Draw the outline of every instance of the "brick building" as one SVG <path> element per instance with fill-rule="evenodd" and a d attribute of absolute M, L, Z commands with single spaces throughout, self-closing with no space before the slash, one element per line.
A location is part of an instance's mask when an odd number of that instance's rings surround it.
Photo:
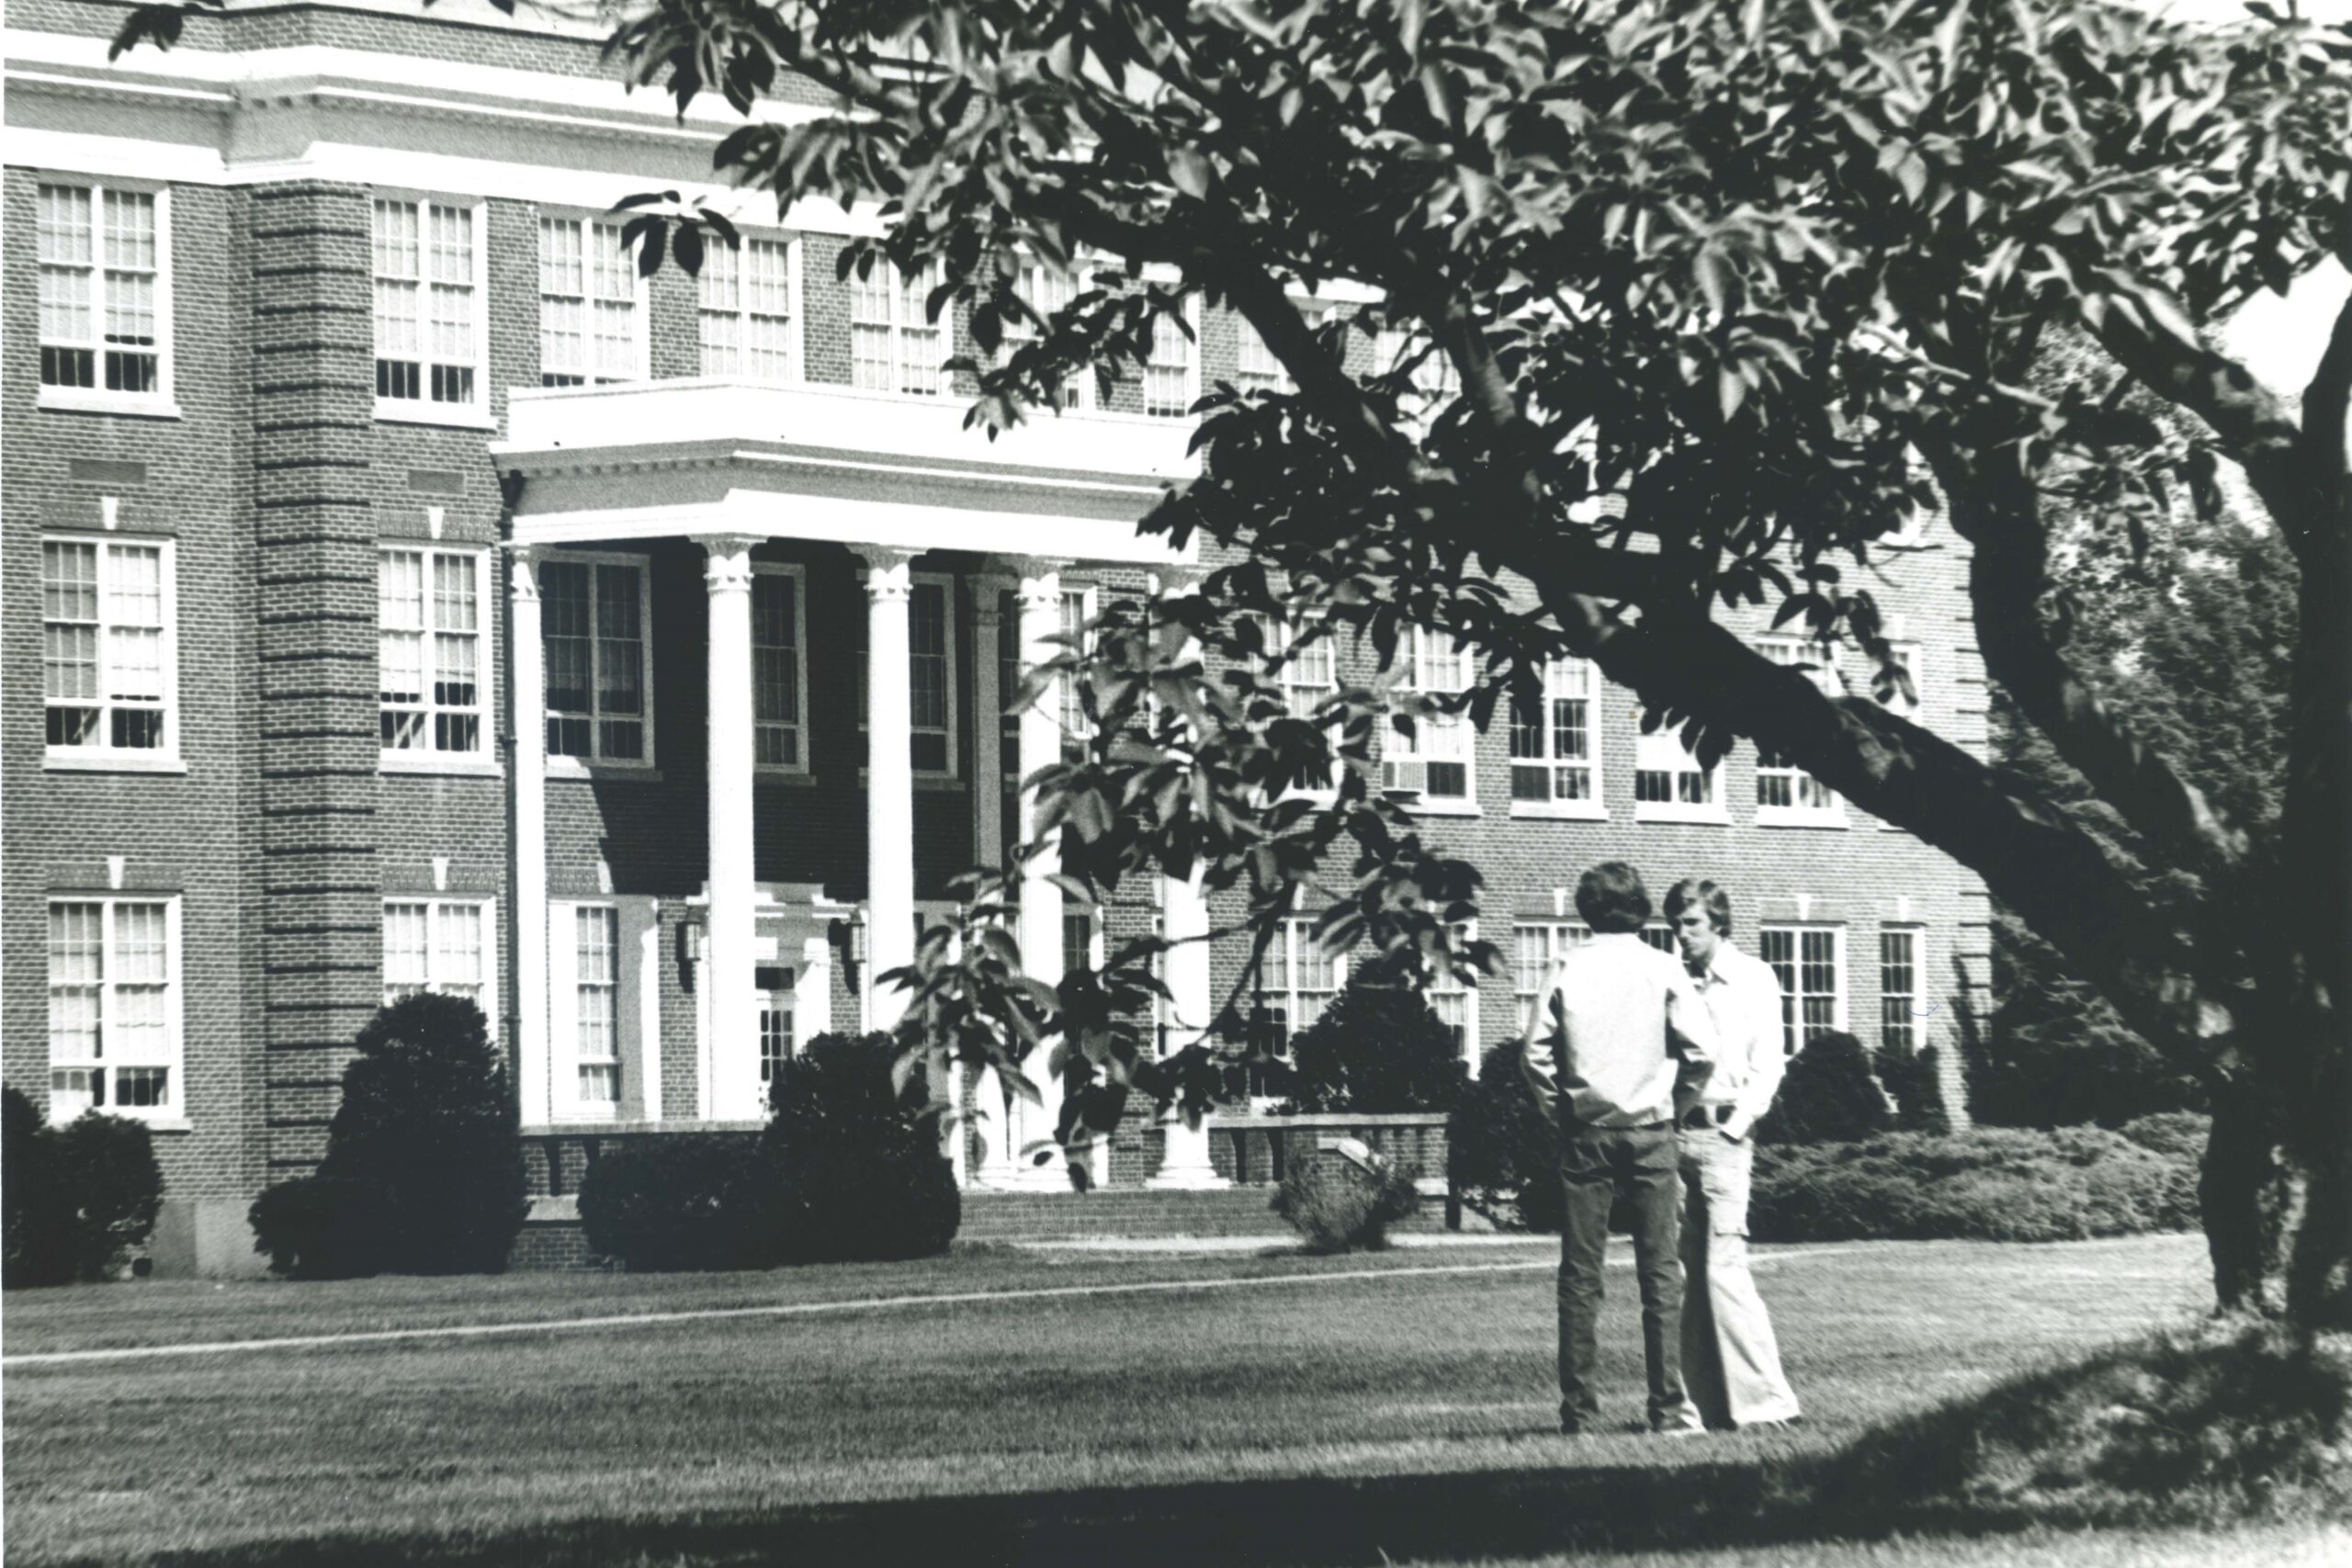
<path fill-rule="evenodd" d="M 1130 525 L 1185 465 L 1186 408 L 1204 383 L 1272 381 L 1277 371 L 1245 328 L 1194 301 L 1196 341 L 1165 332 L 1148 369 L 991 444 L 970 433 L 938 362 L 967 348 L 961 321 L 923 319 L 924 279 L 835 283 L 834 255 L 864 214 L 773 211 L 732 195 L 747 242 L 696 278 L 637 275 L 603 215 L 620 196 L 654 186 L 704 193 L 725 109 L 623 93 L 586 28 L 507 20 L 476 0 L 235 5 L 166 52 L 105 61 L 121 6 L 23 0 L 9 14 L 6 220 L 5 866 L 0 981 L 6 1079 L 62 1119 L 91 1104 L 153 1124 L 172 1200 L 157 1249 L 173 1266 L 240 1267 L 252 1194 L 317 1160 L 351 1037 L 386 998 L 425 987 L 478 997 L 514 1066 L 542 1182 L 597 1135 L 756 1122 L 765 1066 L 815 1033 L 888 1020 L 870 976 L 901 961 L 960 869 L 996 858 L 1021 818 L 1013 781 L 1059 750 L 1062 714 L 999 715 L 1023 662 L 1103 599 L 1200 570 Z M 1710 774 L 1638 724 L 1632 698 L 1569 664 L 1533 722 L 1387 738 L 1383 780 L 1488 874 L 1485 935 L 1520 961 L 1480 988 L 1432 997 L 1470 1057 L 1517 1030 L 1521 998 L 1575 927 L 1567 893 L 1582 865 L 1622 856 L 1652 876 L 1714 875 L 1736 890 L 1742 939 L 1782 968 L 1792 1023 L 1943 1046 L 1944 1064 L 1986 977 L 1984 892 L 1948 860 L 1742 748 Z M 1967 632 L 1962 547 L 1931 524 L 1876 569 L 1929 725 L 1981 748 L 1984 679 Z M 1137 1119 L 1096 1156 L 1110 1185 L 1214 1181 L 1208 1145 Z M 1347 961 L 1316 954 L 1300 919 L 1261 983 L 1261 1016 L 1300 1028 L 1343 981 Z M 1201 1029 L 1245 956 L 1227 946 L 1170 955 L 1173 1039 Z M 1104 917 L 1110 934 L 1205 929 L 1198 894 L 1170 883 Z M 991 1122 L 956 1151 L 969 1183 L 1063 1182 L 1015 1166 Z M 1041 881 L 1023 896 L 1023 924 L 1078 946 L 1104 939 Z M 1465 677 L 1452 648 L 1424 643 L 1408 678 L 1435 690 Z M 1288 667 L 1302 702 L 1337 677 L 1321 656 Z"/>

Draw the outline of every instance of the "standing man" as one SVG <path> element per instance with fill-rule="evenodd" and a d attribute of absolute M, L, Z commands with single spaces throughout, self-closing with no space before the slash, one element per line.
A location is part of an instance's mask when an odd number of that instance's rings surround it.
<path fill-rule="evenodd" d="M 1684 879 L 1669 890 L 1664 906 L 1711 1021 L 1715 1045 L 1713 1071 L 1702 1081 L 1686 1084 L 1676 1099 L 1681 1132 L 1681 1177 L 1689 1196 L 1681 1238 L 1687 1286 L 1681 1324 L 1681 1348 L 1693 1395 L 1708 1426 L 1741 1427 L 1798 1419 L 1800 1408 L 1781 1369 L 1775 1336 L 1748 1265 L 1747 1236 L 1753 1152 L 1749 1132 L 1773 1099 L 1786 1068 L 1781 990 L 1770 965 L 1733 947 L 1729 897 L 1714 882 Z"/>
<path fill-rule="evenodd" d="M 1711 1036 L 1702 1005 L 1681 965 L 1639 941 L 1651 902 L 1635 869 L 1612 861 L 1586 871 L 1576 892 L 1577 908 L 1594 937 L 1561 957 L 1537 997 L 1522 1051 L 1522 1069 L 1545 1116 L 1561 1134 L 1561 1171 L 1566 1201 L 1558 1287 L 1559 1373 L 1563 1430 L 1572 1435 L 1591 1428 L 1599 1414 L 1593 1388 L 1604 1255 L 1612 1201 L 1622 1195 L 1631 1207 L 1648 1383 L 1648 1418 L 1653 1432 L 1686 1436 L 1704 1429 L 1682 1386 L 1677 1331 L 1683 1281 L 1676 1247 L 1679 1191 L 1673 1111 L 1678 1073 L 1702 1069 Z"/>

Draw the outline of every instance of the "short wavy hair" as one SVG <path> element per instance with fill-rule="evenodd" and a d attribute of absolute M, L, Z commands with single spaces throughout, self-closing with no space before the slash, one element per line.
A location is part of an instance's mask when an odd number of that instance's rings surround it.
<path fill-rule="evenodd" d="M 1637 932 L 1645 925 L 1653 907 L 1638 871 L 1627 863 L 1613 861 L 1600 863 L 1582 874 L 1576 894 L 1576 906 L 1580 916 L 1595 934 Z"/>
<path fill-rule="evenodd" d="M 1719 885 L 1711 880 L 1686 878 L 1676 883 L 1665 897 L 1664 916 L 1670 922 L 1676 922 L 1684 909 L 1694 903 L 1703 906 L 1713 930 L 1727 939 L 1734 934 L 1732 909 L 1728 896 Z"/>

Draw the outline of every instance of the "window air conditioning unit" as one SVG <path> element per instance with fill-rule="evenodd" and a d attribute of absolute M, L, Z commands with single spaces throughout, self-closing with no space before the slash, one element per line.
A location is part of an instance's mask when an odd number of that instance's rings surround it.
<path fill-rule="evenodd" d="M 1385 793 L 1402 795 L 1419 796 L 1426 792 L 1429 764 L 1421 759 L 1384 759 L 1382 762 L 1382 787 Z"/>

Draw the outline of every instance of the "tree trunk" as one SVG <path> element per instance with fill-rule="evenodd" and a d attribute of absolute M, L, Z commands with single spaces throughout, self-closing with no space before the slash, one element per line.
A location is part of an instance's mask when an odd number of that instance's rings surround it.
<path fill-rule="evenodd" d="M 2199 1190 L 2200 1218 L 2211 1258 L 2218 1311 L 2267 1313 L 2275 1308 L 2266 1286 L 2278 1263 L 2283 1172 L 2277 1157 L 2278 1129 L 2268 1097 L 2242 1077 L 2215 1092 L 2211 1128 L 2202 1162 Z"/>
<path fill-rule="evenodd" d="M 2286 1282 L 2287 1311 L 2291 1323 L 2302 1333 L 2352 1329 L 2352 1156 L 2347 1155 L 2345 1122 L 2352 1109 L 2346 1097 L 2347 1079 L 2343 1053 L 2337 1049 L 2317 1089 L 2298 1109 L 2290 1145 L 2303 1194 L 2300 1215 L 2293 1228 Z"/>

